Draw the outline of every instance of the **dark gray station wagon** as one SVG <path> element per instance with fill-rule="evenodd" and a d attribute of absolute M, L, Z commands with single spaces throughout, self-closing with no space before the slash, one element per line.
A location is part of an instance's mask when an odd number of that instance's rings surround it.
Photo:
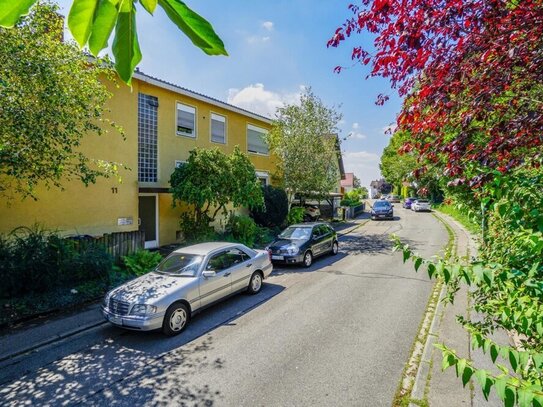
<path fill-rule="evenodd" d="M 291 225 L 287 228 L 272 242 L 268 248 L 271 254 L 271 259 L 273 263 L 293 264 L 301 263 L 306 267 L 310 267 L 315 257 L 330 253 L 334 255 L 338 253 L 338 241 L 336 232 L 331 226 L 323 222 L 315 222 Z"/>

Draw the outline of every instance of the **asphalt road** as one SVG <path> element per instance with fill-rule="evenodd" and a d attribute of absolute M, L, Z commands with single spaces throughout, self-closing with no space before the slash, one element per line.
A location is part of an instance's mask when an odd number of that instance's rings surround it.
<path fill-rule="evenodd" d="M 115 406 L 161 405 L 238 406 L 390 406 L 432 287 L 426 276 L 416 274 L 410 264 L 402 265 L 401 254 L 391 252 L 390 234 L 395 233 L 427 257 L 438 253 L 447 242 L 447 234 L 443 226 L 429 213 L 414 213 L 397 207 L 394 221 L 374 221 L 341 238 L 339 255 L 320 258 L 310 269 L 290 267 L 276 269 L 258 296 L 238 295 L 196 316 L 185 332 L 175 338 L 167 338 L 158 333 L 135 333 L 104 325 L 20 359 L 0 371 L 0 405 L 92 405 Z"/>

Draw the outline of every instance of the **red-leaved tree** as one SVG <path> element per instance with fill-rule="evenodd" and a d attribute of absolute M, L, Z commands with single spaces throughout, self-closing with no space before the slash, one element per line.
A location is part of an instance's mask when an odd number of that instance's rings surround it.
<path fill-rule="evenodd" d="M 425 172 L 425 165 L 439 165 L 454 184 L 468 183 L 474 187 L 486 181 L 478 170 L 488 168 L 506 172 L 527 159 L 540 155 L 543 141 L 543 2 L 539 0 L 364 0 L 361 5 L 349 5 L 353 14 L 328 42 L 328 46 L 338 46 L 345 38 L 354 34 L 368 33 L 374 36 L 374 48 L 354 47 L 352 59 L 371 67 L 371 75 L 389 78 L 393 86 L 406 101 L 398 118 L 398 129 L 411 131 L 413 141 L 404 145 L 402 151 L 416 150 L 422 157 L 420 171 Z M 387 97 L 380 95 L 377 103 L 383 103 Z"/>

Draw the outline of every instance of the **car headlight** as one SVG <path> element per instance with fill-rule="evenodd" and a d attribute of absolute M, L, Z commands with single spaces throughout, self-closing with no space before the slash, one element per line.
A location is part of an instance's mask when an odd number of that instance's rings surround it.
<path fill-rule="evenodd" d="M 299 247 L 293 244 L 291 244 L 289 245 L 284 247 L 283 249 L 287 251 L 285 252 L 289 255 L 294 255 L 298 254 L 299 250 Z"/>
<path fill-rule="evenodd" d="M 156 313 L 158 307 L 154 306 L 145 304 L 137 304 L 132 307 L 132 308 L 130 312 L 130 315 L 147 315 Z"/>
<path fill-rule="evenodd" d="M 103 302 L 103 306 L 106 308 L 110 307 L 109 306 L 109 301 L 111 296 L 111 292 L 108 292 L 104 297 Z"/>

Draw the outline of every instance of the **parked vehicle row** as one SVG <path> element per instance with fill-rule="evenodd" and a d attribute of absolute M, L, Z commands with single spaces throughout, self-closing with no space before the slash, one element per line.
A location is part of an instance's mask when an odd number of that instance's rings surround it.
<path fill-rule="evenodd" d="M 371 220 L 388 219 L 394 219 L 393 202 L 400 202 L 400 197 L 396 195 L 386 195 L 383 199 L 375 201 L 371 209 Z M 402 207 L 406 209 L 410 209 L 416 212 L 425 211 L 431 211 L 431 205 L 429 200 L 415 197 L 407 197 L 403 202 Z"/>
<path fill-rule="evenodd" d="M 263 282 L 271 273 L 273 268 L 272 262 L 286 264 L 300 264 L 309 268 L 315 258 L 328 253 L 338 254 L 339 246 L 336 231 L 325 222 L 316 222 L 292 225 L 287 228 L 264 250 L 253 250 L 241 244 L 222 242 L 204 243 L 186 247 L 176 250 L 166 257 L 153 271 L 113 289 L 106 294 L 101 309 L 103 316 L 111 323 L 122 328 L 145 331 L 161 329 L 165 335 L 172 336 L 181 333 L 186 327 L 193 315 L 206 308 L 237 293 L 244 292 L 255 295 L 261 290 Z"/>

